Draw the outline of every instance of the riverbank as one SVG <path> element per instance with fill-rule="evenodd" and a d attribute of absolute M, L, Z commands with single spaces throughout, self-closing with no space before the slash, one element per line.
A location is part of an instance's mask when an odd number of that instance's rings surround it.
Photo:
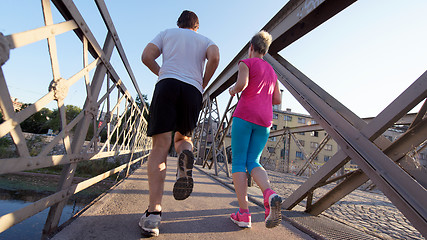
<path fill-rule="evenodd" d="M 0 199 L 6 199 L 21 200 L 29 202 L 33 202 L 50 195 L 56 192 L 60 177 L 60 175 L 39 173 L 22 172 L 18 173 L 0 175 Z M 69 201 L 88 204 L 97 197 L 111 188 L 115 182 L 111 180 L 106 179 L 82 191 L 71 197 Z M 88 178 L 76 177 L 73 180 L 73 184 L 81 182 Z"/>

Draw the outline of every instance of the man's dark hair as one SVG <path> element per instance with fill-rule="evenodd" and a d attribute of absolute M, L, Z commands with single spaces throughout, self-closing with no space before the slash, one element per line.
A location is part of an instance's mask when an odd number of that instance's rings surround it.
<path fill-rule="evenodd" d="M 193 12 L 188 10 L 184 10 L 181 14 L 179 18 L 178 17 L 177 26 L 180 28 L 188 28 L 193 29 L 199 27 L 199 21 L 197 15 Z"/>

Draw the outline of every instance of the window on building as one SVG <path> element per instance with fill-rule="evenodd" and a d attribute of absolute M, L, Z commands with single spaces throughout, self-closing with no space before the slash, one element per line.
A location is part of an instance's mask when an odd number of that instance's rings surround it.
<path fill-rule="evenodd" d="M 319 145 L 319 143 L 315 142 L 310 142 L 310 147 L 313 148 L 317 148 Z"/>
<path fill-rule="evenodd" d="M 284 121 L 292 121 L 292 116 L 285 115 L 284 117 Z"/>
<path fill-rule="evenodd" d="M 313 118 L 311 121 L 311 124 L 317 124 L 317 123 Z"/>
<path fill-rule="evenodd" d="M 318 137 L 318 131 L 312 131 L 311 134 L 312 137 Z"/>
<path fill-rule="evenodd" d="M 393 141 L 393 137 L 392 136 L 384 135 L 385 137 L 391 141 Z"/>
<path fill-rule="evenodd" d="M 273 141 L 273 142 L 277 141 L 276 137 L 271 137 L 267 139 L 269 140 L 267 141 Z"/>
<path fill-rule="evenodd" d="M 273 147 L 267 147 L 268 152 L 270 153 L 274 153 L 275 152 L 275 148 Z"/>
<path fill-rule="evenodd" d="M 296 151 L 296 158 L 300 159 L 304 159 L 303 153 L 300 151 Z"/>
<path fill-rule="evenodd" d="M 326 144 L 325 146 L 325 150 L 330 151 L 332 151 L 332 145 L 330 144 Z"/>
<path fill-rule="evenodd" d="M 300 118 L 299 116 L 298 120 L 298 124 L 299 123 L 305 124 L 306 123 L 306 119 L 304 118 Z"/>
<path fill-rule="evenodd" d="M 272 130 L 277 130 L 277 125 L 276 124 L 272 124 L 271 129 Z"/>
<path fill-rule="evenodd" d="M 305 135 L 305 132 L 298 132 L 297 134 L 301 135 Z"/>
<path fill-rule="evenodd" d="M 273 113 L 273 119 L 278 119 L 278 114 L 277 113 Z"/>
<path fill-rule="evenodd" d="M 324 162 L 327 162 L 331 157 L 326 155 L 324 157 Z"/>
<path fill-rule="evenodd" d="M 421 153 L 419 153 L 419 159 L 424 160 L 426 160 L 427 158 L 427 154 Z"/>

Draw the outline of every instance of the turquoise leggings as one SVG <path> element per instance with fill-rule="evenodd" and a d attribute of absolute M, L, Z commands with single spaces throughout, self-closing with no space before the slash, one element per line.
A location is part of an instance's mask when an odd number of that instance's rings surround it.
<path fill-rule="evenodd" d="M 231 137 L 232 157 L 232 173 L 239 172 L 246 172 L 246 168 L 250 174 L 253 169 L 257 167 L 261 167 L 259 160 L 263 149 L 268 139 L 270 131 L 270 128 L 261 126 L 244 120 L 236 117 L 233 118 Z"/>

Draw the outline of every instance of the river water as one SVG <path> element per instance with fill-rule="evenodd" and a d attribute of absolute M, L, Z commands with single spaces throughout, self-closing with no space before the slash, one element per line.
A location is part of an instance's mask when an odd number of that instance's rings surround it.
<path fill-rule="evenodd" d="M 41 240 L 42 231 L 49 211 L 49 208 L 31 217 L 1 233 L 0 234 L 0 240 Z M 0 216 L 15 211 L 32 203 L 33 202 L 29 202 L 21 200 L 0 200 Z M 73 204 L 69 205 L 66 205 L 61 216 L 60 225 L 69 219 L 76 213 L 85 207 L 85 204 Z"/>

